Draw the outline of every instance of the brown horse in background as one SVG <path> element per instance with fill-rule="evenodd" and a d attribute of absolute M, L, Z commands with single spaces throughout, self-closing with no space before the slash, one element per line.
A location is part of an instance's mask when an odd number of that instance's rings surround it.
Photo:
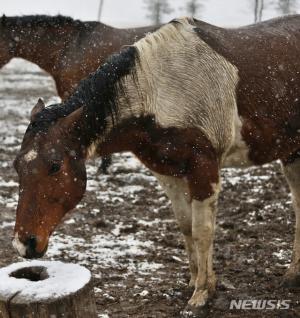
<path fill-rule="evenodd" d="M 22 58 L 36 64 L 52 76 L 55 82 L 58 94 L 63 100 L 65 99 L 73 92 L 79 81 L 97 69 L 105 60 L 111 54 L 120 50 L 122 46 L 132 44 L 148 33 L 156 30 L 159 26 L 153 26 L 138 28 L 120 29 L 109 26 L 99 22 L 84 22 L 67 17 L 61 16 L 33 15 L 34 16 L 9 17 L 3 16 L 0 21 L 0 68 L 6 64 L 14 57 Z M 101 171 L 106 173 L 111 161 L 111 157 L 102 157 Z"/>
<path fill-rule="evenodd" d="M 31 16 L 21 16 L 9 17 L 3 16 L 0 20 L 0 68 L 6 64 L 14 57 L 22 58 L 36 64 L 52 76 L 56 84 L 58 94 L 63 100 L 73 92 L 80 80 L 86 77 L 100 66 L 106 59 L 111 54 L 119 51 L 123 45 L 131 45 L 148 33 L 158 29 L 158 26 L 153 26 L 138 28 L 121 29 L 112 27 L 96 21 L 88 22 L 84 22 L 67 17 L 61 16 L 33 15 Z"/>

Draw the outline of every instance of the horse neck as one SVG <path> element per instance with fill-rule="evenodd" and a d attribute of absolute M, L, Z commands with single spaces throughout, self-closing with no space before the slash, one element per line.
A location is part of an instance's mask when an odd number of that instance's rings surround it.
<path fill-rule="evenodd" d="M 89 76 L 81 82 L 73 94 L 65 102 L 63 108 L 74 112 L 73 115 L 68 111 L 70 115 L 70 121 L 74 120 L 78 122 L 80 136 L 76 139 L 83 143 L 83 147 L 89 148 L 93 144 L 101 144 L 104 139 L 113 131 L 117 129 L 126 121 L 131 124 L 130 120 L 136 118 L 142 117 L 149 108 L 149 104 L 153 103 L 153 90 L 148 88 L 149 82 L 139 64 L 138 50 L 133 45 L 123 49 L 121 53 L 114 55 L 94 73 Z M 81 112 L 77 114 L 74 110 L 81 108 Z M 81 115 L 79 121 L 73 116 Z M 113 151 L 120 151 L 124 149 L 116 149 Z"/>
<path fill-rule="evenodd" d="M 69 42 L 69 34 L 65 33 L 58 34 L 54 28 L 38 27 L 23 26 L 21 31 L 18 35 L 15 31 L 13 35 L 13 39 L 15 42 L 15 49 L 12 57 L 17 57 L 22 58 L 36 64 L 41 68 L 52 75 L 55 75 L 58 71 L 58 67 L 63 53 L 67 43 Z"/>
<path fill-rule="evenodd" d="M 81 146 L 86 148 L 87 158 L 96 155 L 105 155 L 117 152 L 128 151 L 133 151 L 138 141 L 136 134 L 138 129 L 138 136 L 142 138 L 143 130 L 143 125 L 140 125 L 140 119 L 142 119 L 144 114 L 145 105 L 143 89 L 143 82 L 138 82 L 138 78 L 129 75 L 123 83 L 119 93 L 116 94 L 115 104 L 117 109 L 114 114 L 108 114 L 105 119 L 105 125 L 98 125 L 99 129 L 97 130 L 91 131 L 91 127 L 96 127 L 98 114 L 92 113 L 85 113 L 85 111 L 81 117 L 80 134 L 77 139 L 82 142 Z M 101 131 L 103 126 L 105 126 L 104 131 Z"/>

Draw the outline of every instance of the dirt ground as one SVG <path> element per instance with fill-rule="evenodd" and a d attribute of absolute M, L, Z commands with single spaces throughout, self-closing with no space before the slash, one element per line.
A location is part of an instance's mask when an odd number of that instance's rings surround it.
<path fill-rule="evenodd" d="M 101 160 L 90 161 L 87 166 L 89 180 L 86 194 L 80 205 L 68 215 L 52 237 L 46 258 L 81 264 L 93 271 L 98 314 L 101 318 L 120 317 L 179 317 L 193 291 L 186 286 L 189 279 L 188 266 L 182 238 L 173 216 L 169 202 L 150 172 L 129 154 L 115 155 L 109 175 L 102 175 L 96 171 Z M 227 317 L 300 317 L 300 291 L 281 288 L 282 277 L 290 261 L 294 227 L 294 219 L 289 192 L 278 163 L 259 168 L 241 169 L 224 169 L 223 174 L 223 189 L 220 199 L 215 244 L 214 266 L 218 277 L 217 294 L 208 307 L 206 317 L 212 318 Z M 0 71 L 0 254 L 0 267 L 21 260 L 12 249 L 11 240 L 17 200 L 17 175 L 11 166 L 28 121 L 29 112 L 39 96 L 44 98 L 46 102 L 57 101 L 52 79 L 34 66 L 16 60 Z M 290 300 L 290 310 L 229 310 L 230 301 L 240 299 L 277 300 Z"/>

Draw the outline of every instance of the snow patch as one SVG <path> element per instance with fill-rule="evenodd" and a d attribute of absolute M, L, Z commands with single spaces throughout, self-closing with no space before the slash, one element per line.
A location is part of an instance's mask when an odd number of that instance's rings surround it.
<path fill-rule="evenodd" d="M 15 223 L 14 221 L 12 222 L 8 222 L 4 221 L 4 223 L 3 221 L 1 225 L 0 223 L 0 229 L 8 228 L 9 227 L 13 227 Z"/>
<path fill-rule="evenodd" d="M 34 301 L 46 299 L 50 297 L 56 299 L 75 292 L 85 286 L 91 280 L 91 273 L 85 268 L 75 264 L 68 264 L 58 261 L 27 261 L 25 262 L 15 263 L 9 266 L 0 269 L 0 295 L 7 297 L 11 297 L 18 292 L 18 297 L 23 297 L 30 301 Z M 19 269 L 33 266 L 38 267 L 46 267 L 49 278 L 39 281 L 32 281 L 22 278 L 15 278 L 10 276 L 11 273 Z"/>

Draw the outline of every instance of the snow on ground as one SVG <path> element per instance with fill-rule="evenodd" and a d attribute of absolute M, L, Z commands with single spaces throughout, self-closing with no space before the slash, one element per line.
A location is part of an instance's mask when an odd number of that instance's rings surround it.
<path fill-rule="evenodd" d="M 144 241 L 139 238 L 139 233 L 132 235 L 122 235 L 120 238 L 112 233 L 104 233 L 106 234 L 95 235 L 90 241 L 66 235 L 61 235 L 57 234 L 53 236 L 47 255 L 52 259 L 53 259 L 64 254 L 63 257 L 67 259 L 71 257 L 77 260 L 79 264 L 86 265 L 93 263 L 92 269 L 97 277 L 101 277 L 101 273 L 100 269 L 104 270 L 108 268 L 121 267 L 120 262 L 124 259 L 126 260 L 126 264 L 124 267 L 124 278 L 128 274 L 133 274 L 138 273 L 144 275 L 151 275 L 151 272 L 163 267 L 163 265 L 155 262 L 148 261 L 144 263 L 134 263 L 135 256 L 147 256 L 149 250 L 158 250 L 153 241 Z M 118 228 L 118 223 L 115 227 Z"/>

